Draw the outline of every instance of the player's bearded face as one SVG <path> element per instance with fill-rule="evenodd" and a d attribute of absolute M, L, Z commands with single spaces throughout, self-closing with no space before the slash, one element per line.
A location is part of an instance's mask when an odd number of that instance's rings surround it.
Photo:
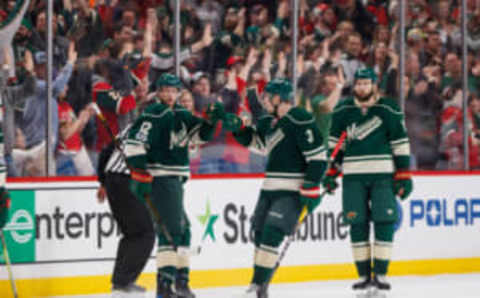
<path fill-rule="evenodd" d="M 357 100 L 361 102 L 365 102 L 369 100 L 372 96 L 374 94 L 373 85 L 370 79 L 360 79 L 355 82 L 354 89 L 354 95 Z"/>
<path fill-rule="evenodd" d="M 175 87 L 162 87 L 159 92 L 159 95 L 160 99 L 162 102 L 172 108 L 175 103 L 178 96 L 178 89 Z"/>

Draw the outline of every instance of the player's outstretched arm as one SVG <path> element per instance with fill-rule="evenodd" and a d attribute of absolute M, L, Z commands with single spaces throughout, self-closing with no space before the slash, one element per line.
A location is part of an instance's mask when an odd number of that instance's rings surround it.
<path fill-rule="evenodd" d="M 224 105 L 220 102 L 216 102 L 212 104 L 209 104 L 203 113 L 203 117 L 198 117 L 194 115 L 189 111 L 185 109 L 181 108 L 182 114 L 182 120 L 187 130 L 188 136 L 188 142 L 196 144 L 203 144 L 208 142 L 212 139 L 218 122 L 223 120 L 225 117 Z"/>
<path fill-rule="evenodd" d="M 266 154 L 266 146 L 265 137 L 267 129 L 271 124 L 272 119 L 273 121 L 273 116 L 269 115 L 265 115 L 259 118 L 257 126 L 253 126 L 245 125 L 244 121 L 240 117 L 236 115 L 231 113 L 227 113 L 224 120 L 223 125 L 224 129 L 233 133 L 233 135 L 237 141 L 244 146 L 249 148 L 254 151 L 260 154 Z"/>

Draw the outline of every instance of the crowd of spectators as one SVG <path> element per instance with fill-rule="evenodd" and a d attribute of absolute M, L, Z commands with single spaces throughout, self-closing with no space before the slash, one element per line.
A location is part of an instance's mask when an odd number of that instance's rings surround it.
<path fill-rule="evenodd" d="M 292 58 L 292 29 L 290 0 L 181 0 L 181 21 L 180 76 L 184 86 L 178 102 L 200 117 L 207 104 L 217 101 L 223 101 L 227 112 L 233 112 L 254 123 L 262 113 L 261 97 L 267 82 L 274 78 L 292 78 L 292 64 L 296 63 L 298 83 L 297 102 L 307 101 L 306 108 L 311 109 L 316 100 L 327 98 L 341 83 L 343 96 L 350 96 L 354 72 L 360 67 L 371 66 L 378 75 L 378 89 L 381 95 L 399 99 L 399 39 L 398 0 L 299 0 L 298 55 Z M 54 4 L 53 27 L 53 63 L 52 140 L 56 175 L 94 175 L 99 151 L 110 142 L 110 134 L 96 117 L 93 102 L 100 107 L 114 133 L 118 133 L 135 118 L 155 95 L 155 82 L 161 73 L 174 71 L 174 0 L 55 0 Z M 406 6 L 406 51 L 404 84 L 406 124 L 411 140 L 414 170 L 458 170 L 463 168 L 463 132 L 460 0 L 408 0 Z M 1 61 L 15 61 L 15 72 L 3 73 L 0 89 L 10 93 L 4 102 L 6 119 L 4 119 L 5 147 L 9 176 L 45 176 L 46 128 L 46 54 L 47 34 L 46 1 L 32 0 L 12 43 L 13 55 L 7 50 L 0 53 Z M 211 143 L 191 146 L 192 173 L 218 173 L 261 172 L 265 162 L 264 157 L 242 147 L 219 126 Z M 468 139 L 470 165 L 474 170 L 480 167 L 480 1 L 468 0 Z M 6 0 L 0 7 L 0 22 L 6 21 L 20 1 Z"/>

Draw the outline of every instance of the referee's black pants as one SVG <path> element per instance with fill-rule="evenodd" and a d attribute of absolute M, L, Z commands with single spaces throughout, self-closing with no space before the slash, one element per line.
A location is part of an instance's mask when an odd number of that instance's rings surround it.
<path fill-rule="evenodd" d="M 105 179 L 105 186 L 109 203 L 113 216 L 117 222 L 123 235 L 119 242 L 115 264 L 112 279 L 112 284 L 116 286 L 126 286 L 136 280 L 142 271 L 151 254 L 154 245 L 155 237 L 153 223 L 149 212 L 144 204 L 133 195 L 129 189 L 130 176 L 123 174 L 107 173 Z"/>

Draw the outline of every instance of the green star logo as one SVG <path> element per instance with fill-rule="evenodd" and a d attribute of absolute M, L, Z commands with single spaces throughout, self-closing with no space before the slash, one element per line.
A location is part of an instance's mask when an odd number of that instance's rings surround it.
<path fill-rule="evenodd" d="M 219 214 L 212 214 L 211 212 L 210 203 L 211 202 L 207 201 L 205 214 L 201 215 L 198 215 L 197 218 L 204 227 L 205 225 L 205 231 L 202 240 L 205 240 L 208 236 L 214 241 L 216 241 L 214 230 L 214 224 L 217 220 L 219 216 L 217 215 Z"/>

